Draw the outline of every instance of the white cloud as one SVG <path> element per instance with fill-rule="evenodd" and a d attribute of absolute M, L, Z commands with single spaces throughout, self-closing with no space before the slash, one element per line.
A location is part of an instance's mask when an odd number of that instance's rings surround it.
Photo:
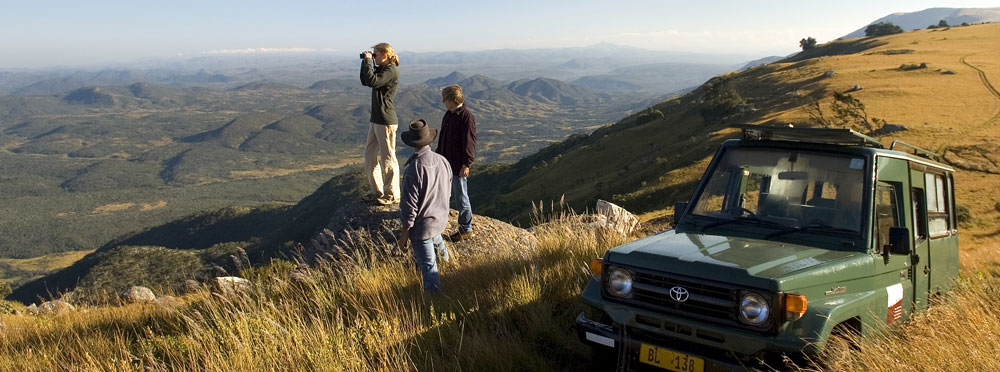
<path fill-rule="evenodd" d="M 205 51 L 201 52 L 201 54 L 209 54 L 213 55 L 224 54 L 266 54 L 289 53 L 300 53 L 323 52 L 327 52 L 334 51 L 334 49 L 301 48 L 247 48 L 243 49 L 224 49 Z"/>

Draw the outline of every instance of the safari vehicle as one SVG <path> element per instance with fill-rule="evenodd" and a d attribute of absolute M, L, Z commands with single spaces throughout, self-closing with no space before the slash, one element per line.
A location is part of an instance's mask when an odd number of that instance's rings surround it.
<path fill-rule="evenodd" d="M 952 168 L 935 160 L 935 154 L 895 140 L 888 149 L 875 139 L 847 129 L 804 129 L 741 125 L 742 138 L 725 141 L 718 150 L 689 203 L 676 203 L 675 228 L 614 248 L 590 264 L 594 275 L 583 290 L 582 300 L 589 308 L 576 319 L 579 338 L 591 346 L 595 357 L 627 366 L 688 372 L 746 369 L 765 363 L 770 366 L 782 356 L 817 356 L 846 332 L 868 334 L 905 319 L 928 305 L 928 296 L 948 290 L 960 271 Z"/>

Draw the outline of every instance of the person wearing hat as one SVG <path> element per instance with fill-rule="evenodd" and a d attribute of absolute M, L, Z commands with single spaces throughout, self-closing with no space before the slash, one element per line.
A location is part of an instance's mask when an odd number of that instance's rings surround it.
<path fill-rule="evenodd" d="M 452 177 L 452 170 L 446 158 L 430 150 L 429 145 L 438 134 L 436 129 L 428 128 L 424 120 L 418 119 L 411 122 L 407 131 L 400 134 L 403 143 L 414 148 L 414 153 L 407 162 L 402 175 L 400 209 L 401 229 L 398 244 L 401 250 L 406 250 L 408 245 L 412 243 L 412 253 L 422 274 L 424 290 L 431 292 L 440 292 L 440 287 L 437 262 L 435 251 L 440 253 L 443 261 L 448 261 L 448 253 L 442 235 L 447 226 L 449 215 L 449 206 Z"/>

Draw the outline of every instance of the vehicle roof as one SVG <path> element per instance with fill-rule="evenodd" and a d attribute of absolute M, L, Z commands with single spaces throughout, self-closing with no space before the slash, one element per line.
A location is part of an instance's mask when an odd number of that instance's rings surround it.
<path fill-rule="evenodd" d="M 834 150 L 865 155 L 869 154 L 904 159 L 950 172 L 954 172 L 953 168 L 939 161 L 940 156 L 934 153 L 900 141 L 893 141 L 889 148 L 885 148 L 880 141 L 850 129 L 836 128 L 807 128 L 777 127 L 747 124 L 732 125 L 732 127 L 741 129 L 743 138 L 738 140 L 729 140 L 723 145 L 731 146 L 736 145 L 765 146 L 769 144 L 808 149 L 825 150 Z M 907 147 L 910 151 L 895 150 L 898 144 L 900 148 Z"/>

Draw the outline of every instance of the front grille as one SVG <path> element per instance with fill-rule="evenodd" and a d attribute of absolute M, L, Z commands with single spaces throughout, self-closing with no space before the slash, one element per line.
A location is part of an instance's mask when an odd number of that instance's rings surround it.
<path fill-rule="evenodd" d="M 609 296 L 610 298 L 659 312 L 669 313 L 720 324 L 758 331 L 765 331 L 769 326 L 769 322 L 765 328 L 748 326 L 738 319 L 738 309 L 740 297 L 748 288 L 701 279 L 671 274 L 629 268 L 633 275 L 632 296 L 626 299 Z M 688 297 L 686 301 L 681 302 L 671 298 L 670 291 L 679 287 L 687 291 Z M 757 292 L 766 297 L 773 306 L 774 303 L 766 293 Z"/>

